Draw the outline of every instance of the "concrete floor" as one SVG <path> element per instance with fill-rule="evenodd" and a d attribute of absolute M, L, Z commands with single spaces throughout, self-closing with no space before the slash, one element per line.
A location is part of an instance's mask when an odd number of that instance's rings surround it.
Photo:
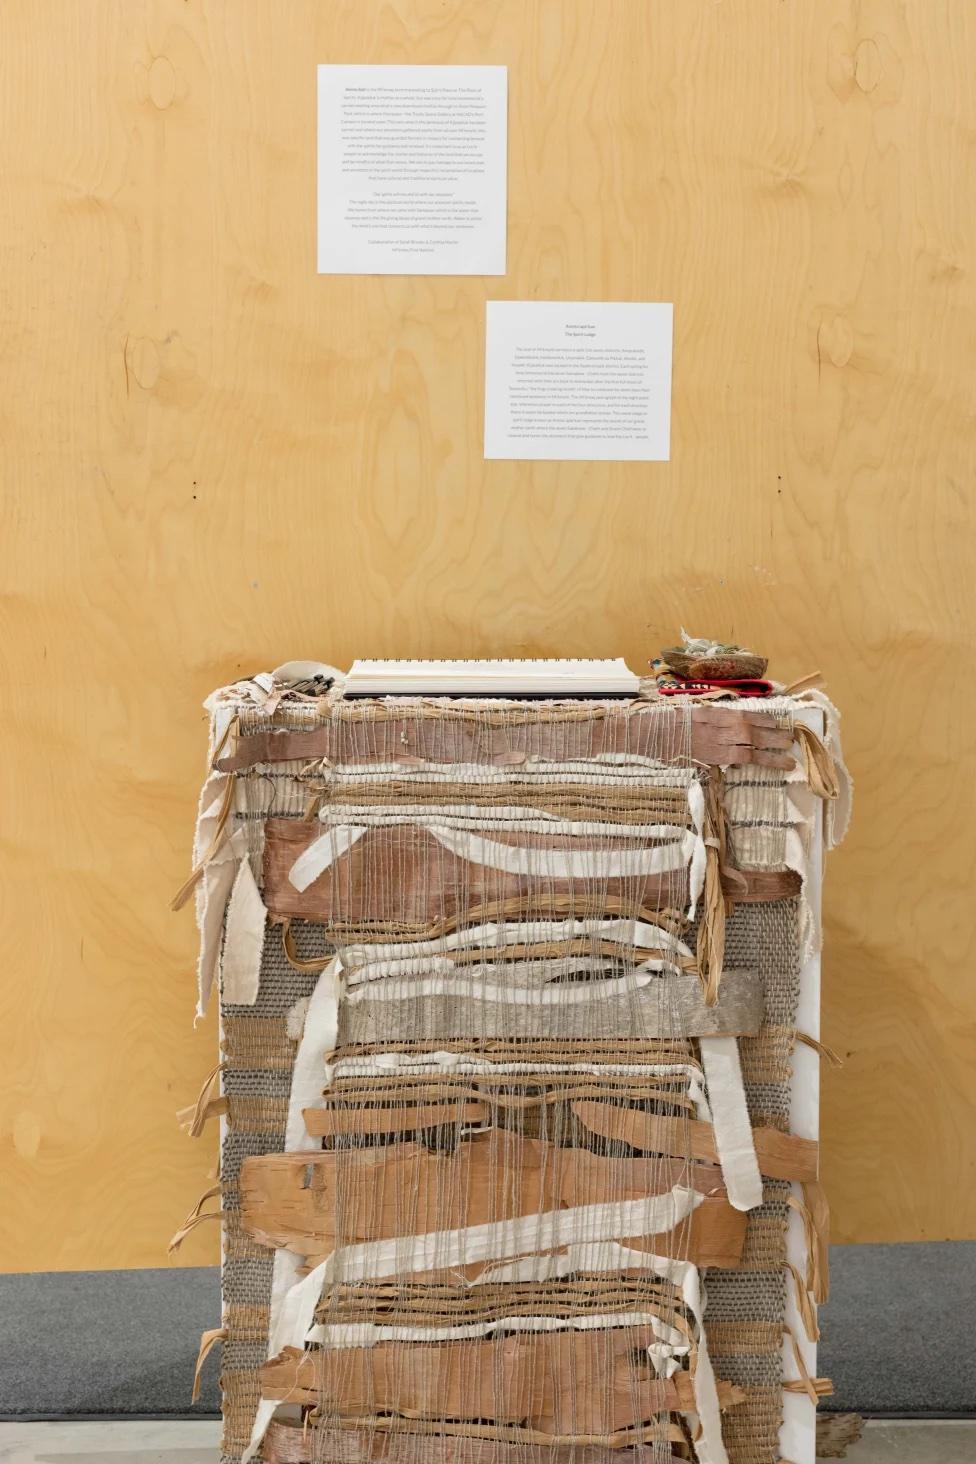
<path fill-rule="evenodd" d="M 103 1422 L 24 1423 L 0 1423 L 0 1464 L 59 1464 L 69 1460 L 76 1464 L 167 1464 L 218 1464 L 220 1425 L 218 1420 L 184 1422 L 115 1420 Z"/>
<path fill-rule="evenodd" d="M 868 1422 L 861 1440 L 849 1451 L 847 1457 L 851 1464 L 976 1464 L 976 1421 L 878 1421 Z"/>
<path fill-rule="evenodd" d="M 71 1423 L 0 1423 L 0 1464 L 60 1464 L 68 1459 L 76 1464 L 206 1464 L 217 1464 L 219 1422 L 153 1422 L 112 1421 Z M 862 1440 L 848 1453 L 849 1464 L 973 1464 L 976 1459 L 976 1420 L 919 1422 L 883 1421 L 869 1422 Z"/>

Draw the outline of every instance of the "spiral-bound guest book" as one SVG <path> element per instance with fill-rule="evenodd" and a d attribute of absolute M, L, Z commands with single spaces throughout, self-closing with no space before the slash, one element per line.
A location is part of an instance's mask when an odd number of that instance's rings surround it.
<path fill-rule="evenodd" d="M 577 696 L 636 696 L 639 690 L 639 679 L 621 658 L 609 659 L 375 660 L 355 660 L 344 684 L 345 697 L 405 694 L 544 697 Z"/>

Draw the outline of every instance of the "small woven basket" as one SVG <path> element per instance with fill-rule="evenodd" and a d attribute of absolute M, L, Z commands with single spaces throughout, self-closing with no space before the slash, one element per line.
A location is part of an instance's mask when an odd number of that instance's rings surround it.
<path fill-rule="evenodd" d="M 762 678 L 767 668 L 767 658 L 743 651 L 718 652 L 708 655 L 697 655 L 675 646 L 663 651 L 663 657 L 669 667 L 680 676 L 695 680 L 725 680 Z"/>

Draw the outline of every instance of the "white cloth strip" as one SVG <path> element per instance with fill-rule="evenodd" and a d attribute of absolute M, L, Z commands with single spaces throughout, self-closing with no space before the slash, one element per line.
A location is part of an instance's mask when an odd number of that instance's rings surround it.
<path fill-rule="evenodd" d="M 456 832 L 427 824 L 426 828 L 439 842 L 459 859 L 512 874 L 559 879 L 603 879 L 667 873 L 684 868 L 691 858 L 695 844 L 694 836 L 684 832 L 668 846 L 631 850 L 567 849 L 530 848 L 498 843 L 471 832 Z M 673 829 L 661 825 L 662 832 L 673 834 Z"/>
<path fill-rule="evenodd" d="M 222 997 L 225 1004 L 253 1005 L 257 1000 L 266 927 L 267 912 L 252 870 L 250 858 L 245 853 L 241 859 L 227 906 L 221 967 Z"/>
<path fill-rule="evenodd" d="M 411 1075 L 420 1073 L 435 1075 L 446 1071 L 480 1075 L 523 1073 L 580 1073 L 593 1076 L 614 1075 L 685 1075 L 692 1081 L 699 1081 L 702 1076 L 701 1068 L 687 1063 L 622 1064 L 577 1062 L 567 1063 L 517 1061 L 499 1063 L 445 1051 L 416 1054 L 404 1052 L 379 1053 L 369 1057 L 350 1057 L 340 1059 L 335 1065 L 335 1076 L 379 1074 L 400 1070 Z"/>
<path fill-rule="evenodd" d="M 319 976 L 308 1006 L 303 1031 L 294 1062 L 284 1143 L 285 1153 L 321 1148 L 320 1140 L 308 1137 L 303 1117 L 303 1109 L 322 1106 L 323 1070 L 328 1078 L 331 1071 L 325 1059 L 335 1051 L 338 1039 L 338 1012 L 342 989 L 342 962 L 335 956 Z"/>
<path fill-rule="evenodd" d="M 331 1071 L 332 1076 L 343 1077 L 388 1074 L 392 1071 L 403 1071 L 405 1076 L 435 1076 L 447 1071 L 474 1076 L 552 1073 L 600 1076 L 607 1075 L 666 1077 L 683 1076 L 687 1079 L 687 1096 L 695 1106 L 696 1118 L 704 1122 L 711 1122 L 711 1113 L 701 1069 L 689 1064 L 565 1064 L 520 1062 L 494 1063 L 441 1052 L 414 1059 L 404 1053 L 381 1053 L 369 1058 L 341 1058 Z M 439 1063 L 430 1061 L 437 1058 L 445 1059 Z"/>
<path fill-rule="evenodd" d="M 633 836 L 672 837 L 672 843 L 647 849 L 617 850 L 554 849 L 503 844 L 480 836 L 472 831 L 439 825 L 432 819 L 370 820 L 371 825 L 405 824 L 423 828 L 460 860 L 511 873 L 551 878 L 574 879 L 620 878 L 677 871 L 687 865 L 695 847 L 695 836 L 664 824 L 634 831 Z M 339 824 L 315 840 L 297 859 L 289 871 L 289 883 L 302 892 L 361 838 L 366 831 L 366 825 Z M 575 832 L 586 826 L 578 825 L 559 830 L 540 824 L 537 829 L 521 824 L 522 832 Z M 622 826 L 613 826 L 618 836 Z"/>
<path fill-rule="evenodd" d="M 366 832 L 365 827 L 344 826 L 331 829 L 310 844 L 293 864 L 289 872 L 289 881 L 298 891 L 303 891 L 340 857 L 346 853 Z"/>
<path fill-rule="evenodd" d="M 307 1342 L 334 1348 L 369 1347 L 388 1342 L 441 1342 L 489 1336 L 496 1331 L 539 1333 L 562 1331 L 609 1330 L 619 1327 L 650 1326 L 662 1340 L 678 1348 L 687 1341 L 684 1333 L 666 1323 L 653 1312 L 617 1312 L 564 1317 L 516 1315 L 459 1325 L 433 1327 L 355 1323 L 318 1324 L 312 1327 L 305 1338 Z"/>
<path fill-rule="evenodd" d="M 200 938 L 197 966 L 198 995 L 195 1022 L 201 1019 L 206 1012 L 219 952 L 207 938 L 206 919 L 208 905 L 206 867 L 194 893 L 196 922 Z M 228 775 L 211 770 L 205 780 L 199 796 L 192 849 L 192 859 L 194 867 L 202 861 L 214 835 L 219 811 L 225 791 Z M 210 732 L 211 757 L 215 742 L 215 717 L 211 718 Z"/>
<path fill-rule="evenodd" d="M 331 763 L 326 766 L 330 776 L 338 779 L 377 782 L 441 781 L 451 783 L 541 783 L 548 780 L 611 785 L 616 782 L 639 782 L 641 786 L 683 788 L 696 777 L 695 769 L 675 767 L 636 755 L 620 754 L 602 754 L 592 759 L 547 760 L 532 754 L 524 763 L 501 766 L 489 763 L 446 763 L 427 761 L 368 763 Z M 259 766 L 282 768 L 289 764 L 263 764 Z M 306 766 L 306 762 L 296 759 L 294 763 Z M 594 775 L 594 767 L 600 770 L 599 776 Z"/>
<path fill-rule="evenodd" d="M 679 1185 L 666 1194 L 637 1200 L 577 1207 L 475 1226 L 339 1247 L 315 1267 L 286 1293 L 272 1328 L 269 1355 L 277 1355 L 287 1346 L 302 1347 L 314 1320 L 314 1313 L 325 1286 L 388 1274 L 402 1274 L 513 1257 L 534 1250 L 550 1250 L 583 1242 L 600 1231 L 626 1236 L 667 1233 L 684 1221 L 705 1197 Z M 277 1406 L 271 1399 L 259 1403 L 250 1442 L 241 1459 L 244 1464 L 254 1457 Z"/>
<path fill-rule="evenodd" d="M 439 956 L 449 951 L 483 946 L 487 947 L 548 942 L 552 943 L 590 937 L 618 942 L 622 945 L 644 946 L 671 950 L 687 958 L 693 957 L 690 947 L 662 926 L 632 919 L 611 918 L 602 920 L 577 920 L 492 922 L 465 928 L 435 939 L 351 946 L 342 949 L 343 964 L 346 968 L 364 965 L 375 960 L 392 960 L 422 956 L 428 954 Z"/>
<path fill-rule="evenodd" d="M 467 1227 L 358 1243 L 342 1247 L 333 1253 L 333 1280 L 344 1282 L 475 1264 L 526 1253 L 542 1252 L 585 1241 L 601 1234 L 619 1238 L 635 1235 L 669 1233 L 703 1201 L 704 1195 L 678 1185 L 665 1194 L 549 1211 Z"/>
<path fill-rule="evenodd" d="M 200 933 L 200 950 L 198 960 L 198 1002 L 196 1020 L 202 1018 L 206 1011 L 215 975 L 219 967 L 225 913 L 238 870 L 238 861 L 247 861 L 246 836 L 240 828 L 226 837 L 202 871 L 196 888 L 196 907 L 198 928 Z M 216 823 L 215 813 L 212 807 L 203 817 L 202 826 L 212 831 Z"/>
<path fill-rule="evenodd" d="M 343 961 L 345 979 L 348 987 L 372 984 L 396 978 L 445 976 L 463 978 L 469 987 L 489 976 L 498 978 L 498 984 L 510 986 L 551 985 L 559 977 L 583 973 L 606 972 L 617 958 L 613 957 L 559 957 L 554 959 L 536 958 L 506 962 L 456 963 L 448 957 L 432 956 L 415 960 L 408 959 L 371 963 L 352 968 Z M 653 957 L 644 961 L 628 963 L 628 971 L 634 973 L 680 970 L 676 963 L 668 959 Z"/>
<path fill-rule="evenodd" d="M 540 1073 L 578 1074 L 601 1077 L 607 1074 L 624 1076 L 665 1077 L 684 1076 L 687 1081 L 687 1097 L 694 1104 L 696 1120 L 711 1123 L 711 1113 L 701 1069 L 689 1064 L 564 1064 L 519 1062 L 493 1063 L 442 1052 L 413 1058 L 407 1053 L 381 1053 L 369 1058 L 342 1058 L 335 1065 L 331 1075 L 338 1077 L 380 1075 L 401 1070 L 405 1076 L 435 1076 L 447 1071 L 475 1077 L 497 1075 L 532 1075 Z M 443 1059 L 438 1063 L 430 1059 Z"/>
<path fill-rule="evenodd" d="M 508 832 L 581 837 L 595 836 L 617 839 L 654 839 L 673 843 L 688 834 L 686 826 L 676 823 L 639 824 L 607 819 L 568 819 L 559 814 L 529 806 L 515 804 L 502 807 L 488 807 L 477 805 L 433 805 L 428 802 L 412 805 L 396 803 L 382 808 L 372 804 L 340 804 L 329 801 L 319 814 L 319 823 L 340 829 L 347 826 L 384 827 L 406 824 L 426 829 L 437 836 L 439 830 L 477 834 L 487 828 Z"/>
<path fill-rule="evenodd" d="M 648 986 L 660 978 L 651 972 L 642 970 L 614 978 L 605 978 L 594 982 L 532 986 L 507 986 L 485 983 L 478 985 L 470 979 L 439 976 L 407 980 L 392 978 L 380 984 L 362 985 L 346 994 L 346 1001 L 353 1005 L 364 1002 L 400 1001 L 426 997 L 450 996 L 465 999 L 503 1004 L 540 1006 L 567 1006 L 591 1003 L 621 996 Z"/>
<path fill-rule="evenodd" d="M 737 1041 L 735 1037 L 703 1037 L 699 1041 L 719 1160 L 730 1203 L 738 1210 L 747 1211 L 761 1205 L 763 1198 L 763 1184 L 755 1152 L 752 1130 L 745 1097 Z"/>
<path fill-rule="evenodd" d="M 694 830 L 694 844 L 689 873 L 689 902 L 687 912 L 689 919 L 693 919 L 704 887 L 706 859 L 704 836 L 705 806 L 703 790 L 699 781 L 695 780 L 688 785 L 688 804 Z"/>

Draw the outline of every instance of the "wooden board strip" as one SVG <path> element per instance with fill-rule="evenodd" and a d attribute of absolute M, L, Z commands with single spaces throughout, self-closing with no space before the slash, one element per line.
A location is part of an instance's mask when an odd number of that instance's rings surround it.
<path fill-rule="evenodd" d="M 442 1343 L 382 1343 L 370 1348 L 286 1349 L 259 1370 L 263 1397 L 317 1408 L 327 1416 L 357 1417 L 374 1412 L 429 1419 L 486 1420 L 524 1426 L 550 1436 L 616 1433 L 665 1412 L 694 1412 L 695 1404 L 691 1375 L 680 1370 L 667 1380 L 655 1377 L 645 1350 L 657 1338 L 651 1326 L 622 1326 L 605 1330 L 516 1333 L 491 1339 Z M 719 1383 L 719 1400 L 727 1406 L 735 1402 L 737 1389 Z"/>
<path fill-rule="evenodd" d="M 337 718 L 311 732 L 267 731 L 239 737 L 233 752 L 219 759 L 216 766 L 223 772 L 238 772 L 260 763 L 307 762 L 325 759 L 332 763 L 416 761 L 490 765 L 511 764 L 513 758 L 592 759 L 611 753 L 662 759 L 676 763 L 722 766 L 752 764 L 787 769 L 793 768 L 792 733 L 778 727 L 772 715 L 731 707 L 697 706 L 692 709 L 690 756 L 681 755 L 683 711 L 654 704 L 610 712 L 596 703 L 581 716 L 562 720 L 550 710 L 542 714 L 528 707 L 492 728 L 490 708 L 462 717 L 411 716 L 395 709 L 386 716 L 382 704 L 357 704 L 364 710 L 354 719 Z"/>
<path fill-rule="evenodd" d="M 484 1000 L 481 980 L 466 982 L 464 970 L 454 973 L 458 988 L 446 996 L 413 994 L 417 982 L 399 977 L 394 1001 L 383 997 L 390 984 L 382 979 L 354 987 L 339 1013 L 339 1045 L 358 1043 L 380 1044 L 417 1031 L 430 1042 L 449 1042 L 461 1026 L 485 1036 L 534 1037 L 543 1023 L 550 1037 L 573 1040 L 625 1038 L 638 1029 L 648 1039 L 755 1035 L 759 1031 L 764 1009 L 764 992 L 757 972 L 731 969 L 724 973 L 718 1002 L 707 1006 L 698 974 L 672 971 L 656 972 L 644 986 L 607 994 L 607 981 L 597 972 L 590 981 L 562 986 L 565 999 L 541 1006 L 542 993 L 553 996 L 553 988 L 541 985 L 522 989 L 524 1001 L 513 1001 L 506 986 L 504 968 L 483 979 L 506 995 Z M 625 967 L 613 967 L 614 975 L 622 975 Z M 470 990 L 470 997 L 457 993 Z"/>
<path fill-rule="evenodd" d="M 802 883 L 800 875 L 795 870 L 771 871 L 752 871 L 735 869 L 734 879 L 722 879 L 722 892 L 737 903 L 765 903 L 797 897 L 801 893 Z"/>
<path fill-rule="evenodd" d="M 581 1149 L 565 1148 L 500 1130 L 471 1136 L 452 1154 L 431 1153 L 420 1144 L 404 1143 L 376 1148 L 250 1157 L 243 1163 L 240 1180 L 241 1222 L 246 1232 L 262 1244 L 284 1247 L 306 1258 L 310 1267 L 340 1246 L 477 1225 L 571 1207 L 638 1198 L 663 1193 L 678 1183 L 694 1187 L 706 1197 L 689 1219 L 669 1235 L 628 1239 L 633 1248 L 694 1259 L 699 1265 L 736 1266 L 745 1238 L 745 1216 L 729 1205 L 717 1166 L 672 1160 L 607 1158 Z"/>
<path fill-rule="evenodd" d="M 580 1100 L 572 1103 L 572 1111 L 587 1128 L 605 1138 L 623 1141 L 639 1150 L 681 1156 L 718 1164 L 718 1153 L 712 1125 L 698 1120 L 667 1118 L 641 1109 L 593 1100 Z M 817 1141 L 805 1139 L 768 1127 L 753 1129 L 754 1142 L 760 1170 L 766 1177 L 807 1182 L 817 1178 L 819 1170 L 819 1146 Z"/>

